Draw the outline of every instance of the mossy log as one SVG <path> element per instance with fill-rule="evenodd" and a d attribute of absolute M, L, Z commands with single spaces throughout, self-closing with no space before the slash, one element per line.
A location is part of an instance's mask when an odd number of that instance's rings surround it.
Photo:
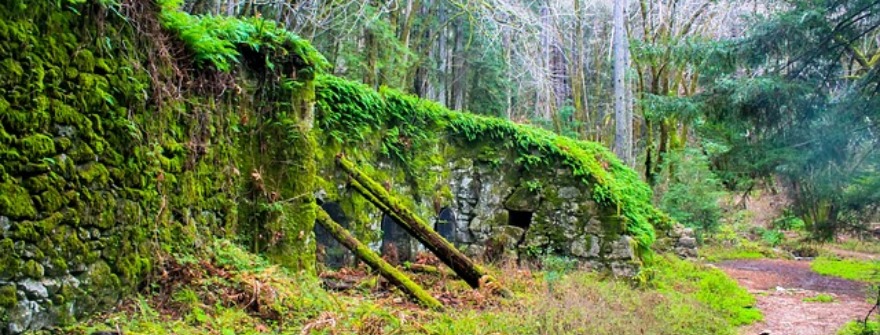
<path fill-rule="evenodd" d="M 456 276 L 456 274 L 452 271 L 447 268 L 423 264 L 413 263 L 408 263 L 403 266 L 408 270 L 414 272 L 418 272 L 430 274 L 434 275 L 438 275 L 450 277 Z"/>
<path fill-rule="evenodd" d="M 317 222 L 329 231 L 332 236 L 352 251 L 358 257 L 370 266 L 375 269 L 386 279 L 409 295 L 418 302 L 426 307 L 438 310 L 443 310 L 443 305 L 426 291 L 399 270 L 386 262 L 378 255 L 367 246 L 362 243 L 353 236 L 343 227 L 331 219 L 329 215 L 323 209 L 317 208 Z"/>
<path fill-rule="evenodd" d="M 337 158 L 338 165 L 353 177 L 352 185 L 370 201 L 376 205 L 379 209 L 393 218 L 407 231 L 422 243 L 461 278 L 474 288 L 479 288 L 481 284 L 497 281 L 486 273 L 483 269 L 451 244 L 411 211 L 405 207 L 394 197 L 379 184 L 363 173 L 350 161 L 340 154 Z M 510 292 L 498 286 L 497 292 L 509 297 Z"/>

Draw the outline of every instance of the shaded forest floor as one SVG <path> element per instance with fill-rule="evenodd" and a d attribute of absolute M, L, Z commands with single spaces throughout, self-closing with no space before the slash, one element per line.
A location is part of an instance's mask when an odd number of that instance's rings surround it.
<path fill-rule="evenodd" d="M 757 260 L 737 260 L 720 263 L 719 267 L 745 287 L 757 298 L 757 305 L 764 315 L 764 321 L 742 329 L 741 334 L 760 334 L 765 331 L 774 334 L 818 335 L 835 334 L 845 323 L 862 317 L 873 306 L 866 301 L 867 284 L 855 281 L 819 275 L 811 270 L 809 262 L 803 261 L 761 259 Z"/>

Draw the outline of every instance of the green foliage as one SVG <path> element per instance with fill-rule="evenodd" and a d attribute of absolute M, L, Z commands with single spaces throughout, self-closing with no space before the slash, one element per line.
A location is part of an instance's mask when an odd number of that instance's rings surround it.
<path fill-rule="evenodd" d="M 783 215 L 775 219 L 772 223 L 773 228 L 781 230 L 802 230 L 806 228 L 806 225 L 803 219 L 793 215 L 790 210 L 785 209 Z"/>
<path fill-rule="evenodd" d="M 805 302 L 826 303 L 831 303 L 835 301 L 834 297 L 828 294 L 821 293 L 812 297 L 808 297 L 801 299 Z"/>
<path fill-rule="evenodd" d="M 554 134 L 548 131 L 514 123 L 507 120 L 451 111 L 435 103 L 427 101 L 386 88 L 376 92 L 363 85 L 330 76 L 319 76 L 316 84 L 318 112 L 317 118 L 318 126 L 331 143 L 327 145 L 355 148 L 370 134 L 384 133 L 384 154 L 406 166 L 413 166 L 419 153 L 429 150 L 439 135 L 465 147 L 483 145 L 505 150 L 513 154 L 516 162 L 526 169 L 569 169 L 574 177 L 593 187 L 593 198 L 599 203 L 616 211 L 625 224 L 626 232 L 635 238 L 641 253 L 647 253 L 654 239 L 653 225 L 666 226 L 671 220 L 650 204 L 651 190 L 636 173 L 618 160 L 608 149 L 597 143 L 580 141 Z"/>
<path fill-rule="evenodd" d="M 666 170 L 668 175 L 666 191 L 661 194 L 660 208 L 667 212 L 671 217 L 689 227 L 697 229 L 698 234 L 710 233 L 715 231 L 719 224 L 722 212 L 718 199 L 725 194 L 718 180 L 710 169 L 707 157 L 695 149 L 686 149 L 681 152 L 673 152 L 666 155 L 664 170 Z"/>
<path fill-rule="evenodd" d="M 777 246 L 783 242 L 786 236 L 780 231 L 775 229 L 766 229 L 759 227 L 757 230 L 763 241 L 772 247 Z"/>
<path fill-rule="evenodd" d="M 221 16 L 195 16 L 181 10 L 182 0 L 160 0 L 159 4 L 161 8 L 160 19 L 163 27 L 174 32 L 193 54 L 197 65 L 211 64 L 220 71 L 229 72 L 233 65 L 240 62 L 242 49 L 264 56 L 265 65 L 271 69 L 276 66 L 273 62 L 293 57 L 297 57 L 302 67 L 313 67 L 313 70 L 327 67 L 327 61 L 306 41 L 280 26 L 275 22 L 253 17 L 247 18 L 236 18 Z"/>
<path fill-rule="evenodd" d="M 844 259 L 835 258 L 827 256 L 822 256 L 814 260 L 810 265 L 812 270 L 822 275 L 838 277 L 846 279 L 868 282 L 880 282 L 880 261 L 868 260 Z"/>
<path fill-rule="evenodd" d="M 777 174 L 794 186 L 790 192 L 793 214 L 801 219 L 816 239 L 830 239 L 838 230 L 858 228 L 867 220 L 872 205 L 879 199 L 877 169 L 880 164 L 880 155 L 876 155 L 876 120 L 880 98 L 877 88 L 880 83 L 879 67 L 861 62 L 860 53 L 873 53 L 878 46 L 874 38 L 880 31 L 876 13 L 880 4 L 871 0 L 819 1 L 798 1 L 789 1 L 785 9 L 767 18 L 760 18 L 745 38 L 731 44 L 743 71 L 731 71 L 714 79 L 710 89 L 700 98 L 707 121 L 700 129 L 704 137 L 729 149 L 712 157 L 727 185 L 748 184 L 752 180 Z M 751 75 L 755 69 L 761 69 L 761 75 Z"/>
<path fill-rule="evenodd" d="M 880 334 L 880 322 L 876 321 L 868 321 L 866 325 L 863 321 L 850 321 L 843 326 L 837 333 L 839 335 L 875 335 Z"/>

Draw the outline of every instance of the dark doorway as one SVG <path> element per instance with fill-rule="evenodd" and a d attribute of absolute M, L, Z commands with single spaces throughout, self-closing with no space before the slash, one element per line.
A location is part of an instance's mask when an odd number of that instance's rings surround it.
<path fill-rule="evenodd" d="M 435 226 L 435 231 L 438 233 L 448 241 L 452 243 L 456 243 L 455 235 L 456 229 L 456 217 L 454 211 L 448 207 L 444 207 L 440 212 L 437 219 Z"/>
<path fill-rule="evenodd" d="M 353 258 L 350 252 L 333 237 L 324 227 L 319 224 L 315 224 L 314 230 L 318 246 L 317 255 L 319 261 L 329 268 L 337 269 L 343 267 L 348 264 L 349 260 Z M 350 225 L 349 220 L 338 203 L 332 202 L 324 202 L 320 207 L 327 212 L 332 219 L 343 227 L 348 229 Z"/>
<path fill-rule="evenodd" d="M 407 231 L 395 220 L 386 214 L 383 214 L 381 225 L 383 236 L 381 250 L 382 255 L 390 264 L 397 265 L 404 262 L 415 260 L 412 246 L 412 239 Z"/>
<path fill-rule="evenodd" d="M 528 229 L 531 225 L 533 216 L 533 212 L 527 211 L 522 211 L 508 210 L 508 225 L 519 227 L 524 229 Z"/>

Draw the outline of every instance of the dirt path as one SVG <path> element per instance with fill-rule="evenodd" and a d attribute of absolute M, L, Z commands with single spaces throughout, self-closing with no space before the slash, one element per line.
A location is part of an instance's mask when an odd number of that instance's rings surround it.
<path fill-rule="evenodd" d="M 764 313 L 764 321 L 746 328 L 741 333 L 745 335 L 756 335 L 766 331 L 773 335 L 833 335 L 846 322 L 862 317 L 872 306 L 865 301 L 867 285 L 857 282 L 818 275 L 810 270 L 809 262 L 803 261 L 775 260 L 737 260 L 717 264 L 720 268 L 755 295 L 757 299 L 757 306 Z M 804 298 L 813 297 L 820 293 L 824 293 L 834 297 L 834 303 L 804 302 Z"/>

